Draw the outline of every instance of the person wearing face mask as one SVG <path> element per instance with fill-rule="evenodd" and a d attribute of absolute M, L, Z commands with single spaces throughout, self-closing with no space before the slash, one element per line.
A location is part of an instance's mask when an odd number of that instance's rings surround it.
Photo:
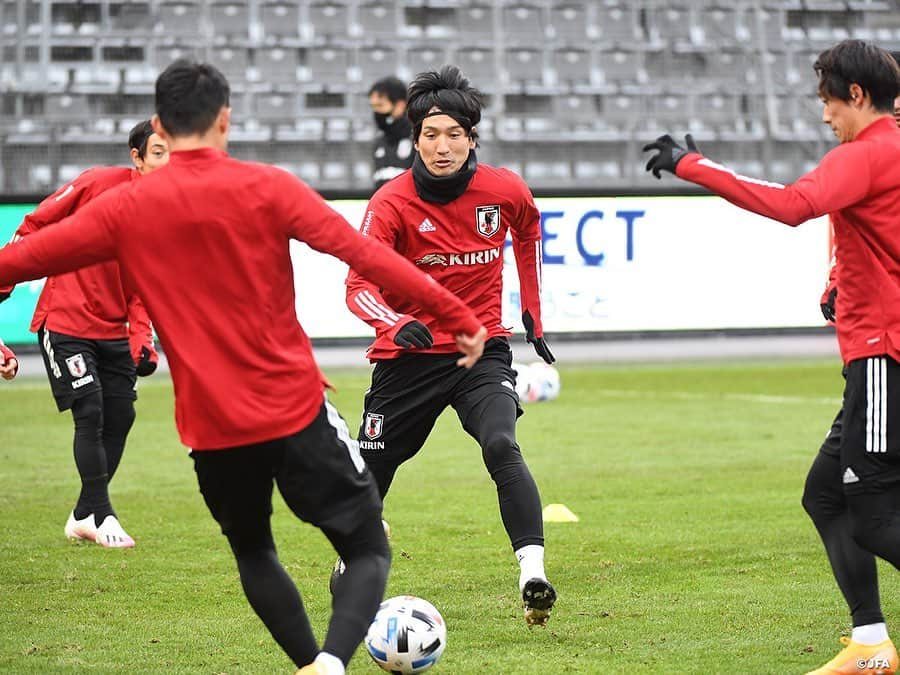
<path fill-rule="evenodd" d="M 378 132 L 375 142 L 373 158 L 374 162 L 373 181 L 375 190 L 412 166 L 414 153 L 411 136 L 412 128 L 406 116 L 406 85 L 396 77 L 386 77 L 375 82 L 369 90 L 369 102 Z"/>

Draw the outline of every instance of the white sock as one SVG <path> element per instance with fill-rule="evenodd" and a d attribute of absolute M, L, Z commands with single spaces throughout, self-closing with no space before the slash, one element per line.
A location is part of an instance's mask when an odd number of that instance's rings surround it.
<path fill-rule="evenodd" d="M 886 624 L 883 622 L 853 627 L 851 638 L 853 642 L 865 645 L 876 645 L 889 639 Z"/>
<path fill-rule="evenodd" d="M 520 591 L 524 588 L 525 583 L 532 578 L 538 578 L 546 580 L 544 568 L 544 547 L 540 545 L 527 545 L 516 550 L 515 554 L 520 566 L 520 570 L 519 587 Z"/>
<path fill-rule="evenodd" d="M 343 662 L 337 657 L 329 653 L 324 652 L 320 652 L 315 659 L 315 662 L 318 663 L 324 667 L 326 675 L 345 675 L 345 668 Z"/>

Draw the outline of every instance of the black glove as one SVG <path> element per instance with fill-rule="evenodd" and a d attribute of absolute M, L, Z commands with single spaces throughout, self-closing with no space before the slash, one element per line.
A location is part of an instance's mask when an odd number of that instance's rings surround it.
<path fill-rule="evenodd" d="M 402 326 L 394 337 L 394 343 L 405 349 L 413 348 L 422 349 L 430 348 L 433 344 L 433 337 L 427 327 L 416 319 Z"/>
<path fill-rule="evenodd" d="M 536 337 L 534 333 L 534 321 L 529 311 L 525 310 L 522 316 L 524 326 L 526 330 L 526 340 L 533 345 L 537 355 L 543 359 L 547 364 L 551 364 L 555 362 L 555 358 L 552 353 L 548 345 L 543 337 Z"/>
<path fill-rule="evenodd" d="M 647 171 L 651 171 L 656 178 L 661 178 L 660 170 L 665 170 L 674 174 L 678 163 L 684 156 L 690 153 L 700 153 L 690 133 L 685 136 L 686 149 L 680 146 L 670 135 L 666 134 L 658 138 L 652 143 L 645 145 L 641 151 L 645 152 L 656 150 L 660 152 L 649 159 L 645 167 Z"/>
<path fill-rule="evenodd" d="M 158 363 L 158 357 L 154 358 L 154 355 L 148 347 L 142 346 L 140 359 L 136 365 L 136 374 L 141 377 L 145 377 L 151 375 L 156 371 Z"/>
<path fill-rule="evenodd" d="M 835 322 L 835 302 L 837 294 L 837 287 L 833 287 L 829 293 L 825 302 L 820 303 L 820 308 L 823 315 L 826 320 L 831 322 Z"/>

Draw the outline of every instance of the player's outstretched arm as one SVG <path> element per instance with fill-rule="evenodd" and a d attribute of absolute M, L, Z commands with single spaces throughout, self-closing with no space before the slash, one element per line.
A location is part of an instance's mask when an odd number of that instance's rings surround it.
<path fill-rule="evenodd" d="M 18 369 L 18 361 L 12 350 L 0 340 L 0 377 L 6 380 L 12 380 L 16 376 Z"/>
<path fill-rule="evenodd" d="M 855 143 L 843 143 L 826 154 L 820 165 L 789 186 L 736 174 L 733 170 L 712 161 L 700 154 L 690 137 L 686 138 L 687 148 L 681 146 L 667 134 L 644 146 L 643 151 L 656 151 L 647 163 L 646 169 L 659 178 L 662 170 L 674 173 L 679 177 L 702 186 L 740 207 L 791 226 L 795 226 L 821 215 L 840 210 L 858 202 L 867 195 L 870 183 L 869 166 L 865 144 Z M 830 189 L 835 185 L 841 185 L 841 190 Z"/>
<path fill-rule="evenodd" d="M 26 237 L 16 243 L 0 249 L 0 287 L 73 271 L 116 258 L 116 226 L 122 220 L 117 213 L 120 191 L 112 190 L 101 195 L 75 213 L 51 227 L 45 228 Z"/>

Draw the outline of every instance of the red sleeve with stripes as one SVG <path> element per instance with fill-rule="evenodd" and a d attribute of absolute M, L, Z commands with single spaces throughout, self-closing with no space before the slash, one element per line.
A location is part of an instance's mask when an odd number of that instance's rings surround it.
<path fill-rule="evenodd" d="M 868 194 L 870 179 L 870 164 L 868 160 L 866 144 L 850 142 L 842 144 L 826 154 L 819 166 L 788 186 L 742 176 L 696 153 L 689 154 L 678 163 L 676 172 L 679 177 L 703 186 L 740 207 L 793 226 L 822 215 L 840 210 L 858 202 Z"/>
<path fill-rule="evenodd" d="M 522 182 L 523 195 L 520 212 L 511 227 L 511 234 L 520 285 L 521 309 L 529 312 L 534 321 L 535 336 L 540 338 L 543 334 L 541 315 L 541 266 L 542 262 L 540 213 L 527 186 Z"/>
<path fill-rule="evenodd" d="M 344 261 L 356 273 L 367 279 L 372 288 L 384 288 L 420 306 L 437 318 L 443 329 L 452 334 L 474 335 L 482 325 L 470 309 L 461 300 L 392 249 L 384 244 L 361 235 L 339 214 L 328 206 L 316 192 L 286 172 L 279 172 L 285 174 L 279 178 L 287 183 L 279 184 L 279 206 L 287 224 L 289 236 L 306 243 L 316 250 L 332 255 Z"/>
<path fill-rule="evenodd" d="M 76 214 L 62 219 L 59 223 L 23 238 L 15 244 L 0 249 L 0 286 L 66 273 L 115 258 L 117 245 L 116 226 L 122 219 L 118 214 L 121 191 L 109 190 L 81 208 Z"/>
<path fill-rule="evenodd" d="M 64 185 L 51 195 L 43 200 L 32 212 L 26 215 L 10 240 L 10 244 L 19 242 L 25 237 L 38 231 L 46 226 L 59 221 L 71 214 L 81 201 L 90 183 L 84 179 L 83 174 L 72 182 Z M 7 297 L 14 289 L 14 285 L 0 286 L 0 298 Z"/>
<path fill-rule="evenodd" d="M 384 299 L 379 288 L 351 268 L 346 279 L 346 303 L 351 312 L 363 321 L 374 328 L 378 336 L 385 335 L 390 341 L 403 326 L 416 319 L 412 316 L 400 313 L 391 308 Z M 397 234 L 396 227 L 397 220 L 395 210 L 376 196 L 369 202 L 360 231 L 364 237 L 380 242 L 393 249 L 395 244 Z"/>

